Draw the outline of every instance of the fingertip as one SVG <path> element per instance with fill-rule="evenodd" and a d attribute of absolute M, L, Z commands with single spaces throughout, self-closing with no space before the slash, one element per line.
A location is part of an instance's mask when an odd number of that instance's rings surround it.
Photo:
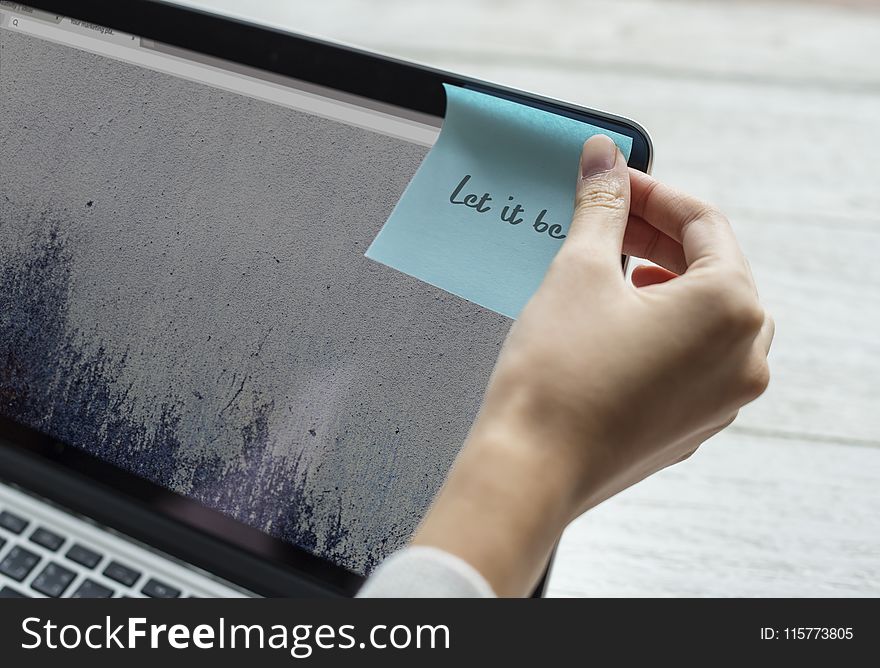
<path fill-rule="evenodd" d="M 580 174 L 582 179 L 587 179 L 611 170 L 616 166 L 619 160 L 623 157 L 614 141 L 605 134 L 597 134 L 592 136 L 584 143 L 580 160 Z"/>
<path fill-rule="evenodd" d="M 640 288 L 663 283 L 678 277 L 678 275 L 662 267 L 654 265 L 640 265 L 632 271 L 632 282 L 635 287 Z"/>

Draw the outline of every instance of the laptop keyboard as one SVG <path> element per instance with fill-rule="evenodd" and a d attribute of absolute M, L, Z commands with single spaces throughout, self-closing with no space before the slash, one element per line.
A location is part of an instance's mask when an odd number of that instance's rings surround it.
<path fill-rule="evenodd" d="M 160 554 L 109 530 L 97 526 L 13 488 L 0 484 L 0 598 L 48 597 L 57 598 L 119 598 L 123 597 L 170 598 L 216 596 L 241 596 L 246 594 L 214 579 L 202 571 Z"/>

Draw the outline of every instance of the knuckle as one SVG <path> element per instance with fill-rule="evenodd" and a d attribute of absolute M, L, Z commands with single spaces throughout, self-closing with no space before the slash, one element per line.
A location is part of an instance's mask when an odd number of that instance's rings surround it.
<path fill-rule="evenodd" d="M 732 415 L 725 420 L 723 422 L 720 426 L 718 430 L 719 431 L 723 430 L 730 426 L 734 422 L 738 416 L 738 411 L 734 411 Z"/>
<path fill-rule="evenodd" d="M 738 410 L 734 410 L 733 414 L 721 419 L 710 429 L 710 437 L 716 435 L 729 427 L 736 419 L 738 415 Z"/>
<path fill-rule="evenodd" d="M 764 319 L 764 310 L 757 304 L 752 301 L 742 304 L 731 313 L 731 321 L 733 325 L 737 330 L 750 334 L 758 332 L 762 327 Z"/>
<path fill-rule="evenodd" d="M 693 220 L 701 219 L 710 220 L 718 222 L 729 222 L 725 214 L 713 204 L 702 200 L 697 200 L 694 209 L 695 213 L 693 216 Z"/>
<path fill-rule="evenodd" d="M 680 192 L 674 202 L 674 207 L 682 212 L 686 212 L 686 217 L 682 227 L 686 227 L 697 221 L 707 220 L 714 221 L 727 221 L 726 216 L 714 205 L 708 202 Z"/>
<path fill-rule="evenodd" d="M 582 186 L 578 191 L 575 204 L 575 213 L 576 217 L 595 210 L 609 210 L 618 211 L 626 208 L 627 203 L 622 190 L 617 183 L 609 180 L 604 180 L 597 183 L 592 183 Z"/>
<path fill-rule="evenodd" d="M 764 324 L 768 329 L 769 334 L 771 341 L 775 335 L 776 329 L 776 325 L 775 320 L 769 312 L 765 310 L 764 313 Z"/>
<path fill-rule="evenodd" d="M 757 301 L 754 295 L 743 289 L 733 289 L 729 288 L 721 291 L 717 291 L 714 297 L 719 325 L 725 330 L 736 336 L 750 336 L 756 334 L 763 326 L 765 315 L 764 310 Z"/>
<path fill-rule="evenodd" d="M 769 386 L 770 376 L 769 366 L 765 362 L 761 362 L 749 371 L 746 375 L 743 382 L 745 393 L 750 400 L 761 396 Z"/>

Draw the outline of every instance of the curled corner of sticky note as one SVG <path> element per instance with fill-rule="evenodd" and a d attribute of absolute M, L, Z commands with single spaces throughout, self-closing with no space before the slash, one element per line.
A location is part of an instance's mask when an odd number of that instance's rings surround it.
<path fill-rule="evenodd" d="M 467 88 L 444 84 L 447 98 L 446 114 L 441 132 L 385 224 L 366 252 L 367 257 L 508 317 L 516 318 L 540 283 L 553 256 L 564 241 L 573 210 L 573 196 L 580 150 L 585 140 L 598 132 L 610 136 L 628 158 L 632 145 L 631 138 L 565 116 Z"/>

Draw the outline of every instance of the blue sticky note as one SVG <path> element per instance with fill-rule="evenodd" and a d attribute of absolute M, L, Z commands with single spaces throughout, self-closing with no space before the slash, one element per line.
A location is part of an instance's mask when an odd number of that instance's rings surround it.
<path fill-rule="evenodd" d="M 612 138 L 628 159 L 633 141 L 626 136 L 542 110 L 464 88 L 446 85 L 447 107 L 442 131 L 383 227 L 366 252 L 366 256 L 508 317 L 516 318 L 541 281 L 570 224 L 580 153 L 585 139 L 600 132 Z"/>

